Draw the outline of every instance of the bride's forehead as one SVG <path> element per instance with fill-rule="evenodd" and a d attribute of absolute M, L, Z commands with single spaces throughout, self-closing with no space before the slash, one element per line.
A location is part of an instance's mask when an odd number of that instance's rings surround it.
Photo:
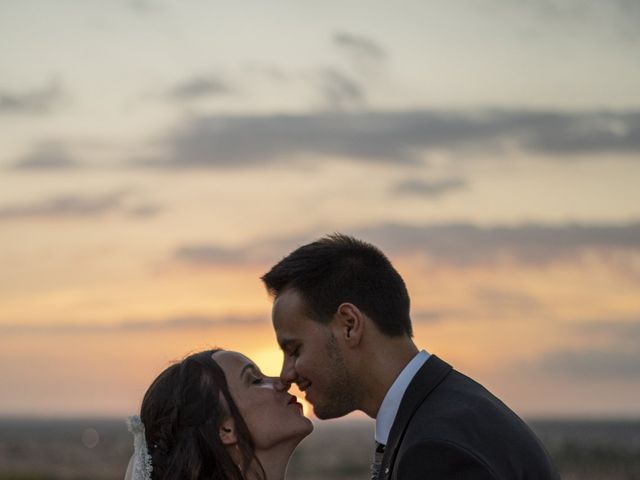
<path fill-rule="evenodd" d="M 248 364 L 254 364 L 251 360 L 239 352 L 221 350 L 212 354 L 212 358 L 224 369 L 229 368 L 240 368 Z"/>

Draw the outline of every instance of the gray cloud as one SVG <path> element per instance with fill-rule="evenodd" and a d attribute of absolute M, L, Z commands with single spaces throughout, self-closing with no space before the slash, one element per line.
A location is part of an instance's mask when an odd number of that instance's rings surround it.
<path fill-rule="evenodd" d="M 432 181 L 428 181 L 411 178 L 398 183 L 393 187 L 392 192 L 401 195 L 413 195 L 431 198 L 438 198 L 448 193 L 456 191 L 467 189 L 467 183 L 463 180 L 458 178 L 454 178 Z"/>
<path fill-rule="evenodd" d="M 640 246 L 640 223 L 616 224 L 569 224 L 556 226 L 539 224 L 526 224 L 514 226 L 505 226 L 483 227 L 471 224 L 458 223 L 421 226 L 412 226 L 396 224 L 385 224 L 362 229 L 353 233 L 394 252 L 415 253 L 424 252 L 436 261 L 460 266 L 497 262 L 507 259 L 529 264 L 543 264 L 559 260 L 574 259 L 586 249 L 615 249 L 638 250 Z"/>
<path fill-rule="evenodd" d="M 251 252 L 240 249 L 234 249 L 221 247 L 213 245 L 192 245 L 180 247 L 174 252 L 174 258 L 179 261 L 204 265 L 211 264 L 215 265 L 228 264 L 241 264 L 249 259 Z"/>
<path fill-rule="evenodd" d="M 288 162 L 311 156 L 345 156 L 359 161 L 414 163 L 418 160 L 410 145 L 401 145 L 399 139 L 386 145 L 376 140 L 374 132 L 366 122 L 358 127 L 359 119 L 354 117 L 352 125 L 347 121 L 348 115 L 330 113 L 308 115 L 287 114 L 268 116 L 202 117 L 193 119 L 171 134 L 168 147 L 172 155 L 163 161 L 144 163 L 148 166 L 171 167 L 175 168 L 188 167 L 243 167 Z M 380 134 L 389 138 L 391 126 L 380 126 L 385 130 Z"/>
<path fill-rule="evenodd" d="M 507 260 L 532 265 L 542 265 L 561 260 L 576 260 L 584 250 L 632 250 L 637 252 L 640 248 L 640 223 L 616 224 L 571 224 L 561 225 L 527 224 L 516 226 L 482 227 L 467 223 L 419 225 L 382 224 L 344 232 L 373 243 L 392 255 L 423 253 L 439 263 L 462 267 L 495 263 Z M 303 237 L 295 237 L 272 240 L 267 239 L 242 247 L 228 249 L 215 244 L 185 246 L 178 248 L 174 254 L 175 260 L 204 265 L 241 262 L 250 260 L 268 264 L 285 255 L 298 246 L 314 240 L 318 235 Z M 497 296 L 493 295 L 493 301 L 497 301 Z"/>
<path fill-rule="evenodd" d="M 386 53 L 382 47 L 378 43 L 371 39 L 366 37 L 345 32 L 338 32 L 334 34 L 333 39 L 334 43 L 352 55 L 357 59 L 362 60 L 371 60 L 380 61 L 385 59 Z"/>
<path fill-rule="evenodd" d="M 0 207 L 0 221 L 11 221 L 33 219 L 91 218 L 114 213 L 123 213 L 129 216 L 140 218 L 146 218 L 156 214 L 160 211 L 160 207 L 136 203 L 132 204 L 129 200 L 130 193 L 122 190 L 115 192 L 87 196 L 77 195 L 64 195 L 56 196 L 37 201 Z"/>
<path fill-rule="evenodd" d="M 328 69 L 325 75 L 325 88 L 329 101 L 330 106 L 341 108 L 345 106 L 360 107 L 365 104 L 366 96 L 365 86 L 375 85 L 377 79 L 384 78 L 386 53 L 378 43 L 367 37 L 346 32 L 338 32 L 333 35 L 333 43 L 338 47 L 339 51 L 347 61 L 346 66 L 350 74 L 348 75 L 337 69 Z M 343 105 L 346 100 L 347 104 Z"/>
<path fill-rule="evenodd" d="M 550 28 L 559 29 L 566 34 L 569 29 L 577 29 L 590 35 L 596 34 L 606 30 L 624 40 L 629 41 L 637 41 L 640 37 L 638 33 L 637 25 L 640 18 L 640 4 L 635 0 L 613 0 L 606 2 L 601 2 L 594 0 L 531 0 L 524 2 L 513 2 L 502 0 L 493 0 L 493 4 L 498 7 L 520 10 L 529 15 L 536 31 L 542 32 Z M 598 29 L 591 28 L 598 25 Z"/>
<path fill-rule="evenodd" d="M 640 314 L 634 317 L 591 320 L 584 320 L 575 324 L 570 327 L 572 337 L 583 336 L 598 346 L 578 350 L 574 348 L 554 350 L 545 354 L 536 367 L 550 374 L 591 380 L 624 379 L 631 379 L 640 380 Z"/>
<path fill-rule="evenodd" d="M 174 87 L 169 93 L 169 97 L 175 100 L 182 101 L 197 100 L 206 97 L 222 95 L 230 93 L 232 90 L 230 86 L 220 78 L 209 76 L 210 77 L 200 76 L 188 80 Z"/>
<path fill-rule="evenodd" d="M 142 203 L 128 207 L 125 213 L 129 217 L 141 219 L 145 219 L 157 216 L 165 210 L 165 208 L 159 205 L 155 204 L 146 204 Z"/>
<path fill-rule="evenodd" d="M 419 323 L 435 324 L 444 321 L 450 320 L 454 318 L 459 319 L 461 318 L 468 319 L 470 314 L 461 310 L 430 309 L 426 310 L 421 310 L 411 313 L 411 319 L 414 324 Z"/>
<path fill-rule="evenodd" d="M 390 112 L 327 112 L 303 114 L 204 116 L 190 118 L 167 135 L 166 150 L 170 153 L 164 158 L 138 163 L 144 166 L 162 168 L 236 168 L 294 162 L 303 158 L 332 157 L 345 158 L 353 161 L 410 165 L 422 162 L 426 153 L 432 150 L 465 153 L 467 158 L 485 154 L 504 157 L 515 150 L 567 159 L 579 159 L 588 154 L 619 153 L 640 153 L 640 112 L 583 112 L 567 113 L 550 111 L 504 110 L 453 112 L 419 110 Z"/>
<path fill-rule="evenodd" d="M 636 346 L 640 346 L 640 311 L 636 316 L 627 318 L 592 319 L 581 322 L 575 326 L 575 330 L 579 333 L 586 334 L 593 338 L 604 339 L 617 345 L 622 344 L 627 344 Z"/>
<path fill-rule="evenodd" d="M 0 113 L 37 114 L 46 113 L 52 110 L 62 99 L 64 95 L 61 88 L 57 82 L 52 82 L 40 89 L 19 93 L 13 92 L 9 93 L 0 91 Z"/>
<path fill-rule="evenodd" d="M 590 380 L 597 379 L 604 380 L 615 379 L 627 379 L 640 380 L 640 351 L 621 351 L 615 348 L 608 349 L 598 349 L 555 351 L 546 355 L 540 366 L 546 371 L 553 374 Z"/>
<path fill-rule="evenodd" d="M 66 147 L 62 144 L 58 142 L 45 142 L 35 147 L 33 151 L 17 161 L 11 169 L 28 171 L 35 170 L 63 170 L 67 169 L 78 168 L 80 165 L 71 155 Z"/>
<path fill-rule="evenodd" d="M 159 0 L 127 0 L 127 5 L 135 12 L 139 14 L 146 14 L 154 11 L 159 8 Z"/>
<path fill-rule="evenodd" d="M 535 152 L 554 154 L 582 154 L 612 152 L 630 153 L 640 151 L 640 112 L 617 113 L 609 112 L 595 112 L 588 114 L 581 114 L 565 115 L 554 113 L 542 114 L 536 117 L 522 117 L 517 120 L 518 124 L 526 128 L 531 128 L 534 134 L 528 135 L 523 139 L 522 146 L 526 149 Z"/>
<path fill-rule="evenodd" d="M 359 107 L 364 105 L 366 98 L 365 91 L 359 83 L 345 74 L 334 68 L 327 68 L 321 72 L 320 79 L 322 92 L 328 106 L 333 108 L 340 109 L 347 107 Z"/>
<path fill-rule="evenodd" d="M 288 252 L 305 243 L 308 239 L 300 237 L 291 237 L 272 240 L 262 240 L 252 244 L 235 247 L 225 247 L 214 243 L 193 245 L 186 245 L 176 248 L 172 256 L 175 261 L 204 266 L 257 263 L 264 264 L 265 268 L 276 257 L 282 257 Z"/>
<path fill-rule="evenodd" d="M 500 313 L 509 312 L 527 312 L 527 314 L 536 313 L 543 307 L 542 303 L 534 297 L 522 291 L 511 291 L 489 287 L 481 287 L 476 290 L 475 294 L 478 299 L 492 310 Z"/>
<path fill-rule="evenodd" d="M 631 16 L 636 18 L 640 17 L 640 4 L 635 0 L 615 0 L 611 3 L 618 7 L 621 14 L 627 17 Z"/>
<path fill-rule="evenodd" d="M 532 14 L 535 20 L 546 19 L 553 22 L 560 20 L 585 21 L 587 18 L 589 10 L 589 2 L 582 0 L 531 0 L 515 4 L 504 0 L 495 0 L 496 6 L 504 6 L 511 8 L 519 9 Z"/>
<path fill-rule="evenodd" d="M 8 323 L 0 324 L 0 333 L 5 334 L 91 334 L 145 333 L 160 331 L 201 330 L 227 326 L 251 326 L 269 324 L 269 318 L 260 316 L 236 316 L 232 315 L 219 317 L 209 316 L 188 315 L 155 320 L 131 320 L 110 324 L 80 323 L 32 324 Z"/>

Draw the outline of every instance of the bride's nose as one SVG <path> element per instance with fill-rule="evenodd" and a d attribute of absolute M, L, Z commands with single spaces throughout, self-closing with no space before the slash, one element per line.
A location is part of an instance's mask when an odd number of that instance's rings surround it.
<path fill-rule="evenodd" d="M 262 388 L 272 389 L 281 392 L 285 392 L 288 390 L 288 386 L 281 381 L 279 377 L 265 377 L 261 385 Z"/>

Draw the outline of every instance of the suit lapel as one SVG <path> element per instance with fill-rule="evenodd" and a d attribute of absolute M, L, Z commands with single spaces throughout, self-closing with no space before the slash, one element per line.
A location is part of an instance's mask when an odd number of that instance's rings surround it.
<path fill-rule="evenodd" d="M 403 438 L 410 421 L 418 408 L 426 398 L 444 379 L 453 368 L 433 354 L 425 363 L 416 374 L 407 389 L 402 399 L 395 419 L 389 435 L 389 439 L 386 446 L 380 469 L 379 480 L 384 480 L 390 477 L 397 453 L 398 448 Z"/>

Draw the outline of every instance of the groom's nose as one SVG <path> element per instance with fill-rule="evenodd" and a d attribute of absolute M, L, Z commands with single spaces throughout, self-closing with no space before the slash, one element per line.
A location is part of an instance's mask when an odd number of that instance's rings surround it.
<path fill-rule="evenodd" d="M 290 389 L 290 384 L 285 383 L 278 377 L 271 377 L 272 384 L 275 390 L 279 392 L 286 392 Z"/>
<path fill-rule="evenodd" d="M 280 375 L 280 381 L 284 384 L 289 388 L 297 379 L 297 372 L 296 372 L 293 359 L 285 355 Z"/>

